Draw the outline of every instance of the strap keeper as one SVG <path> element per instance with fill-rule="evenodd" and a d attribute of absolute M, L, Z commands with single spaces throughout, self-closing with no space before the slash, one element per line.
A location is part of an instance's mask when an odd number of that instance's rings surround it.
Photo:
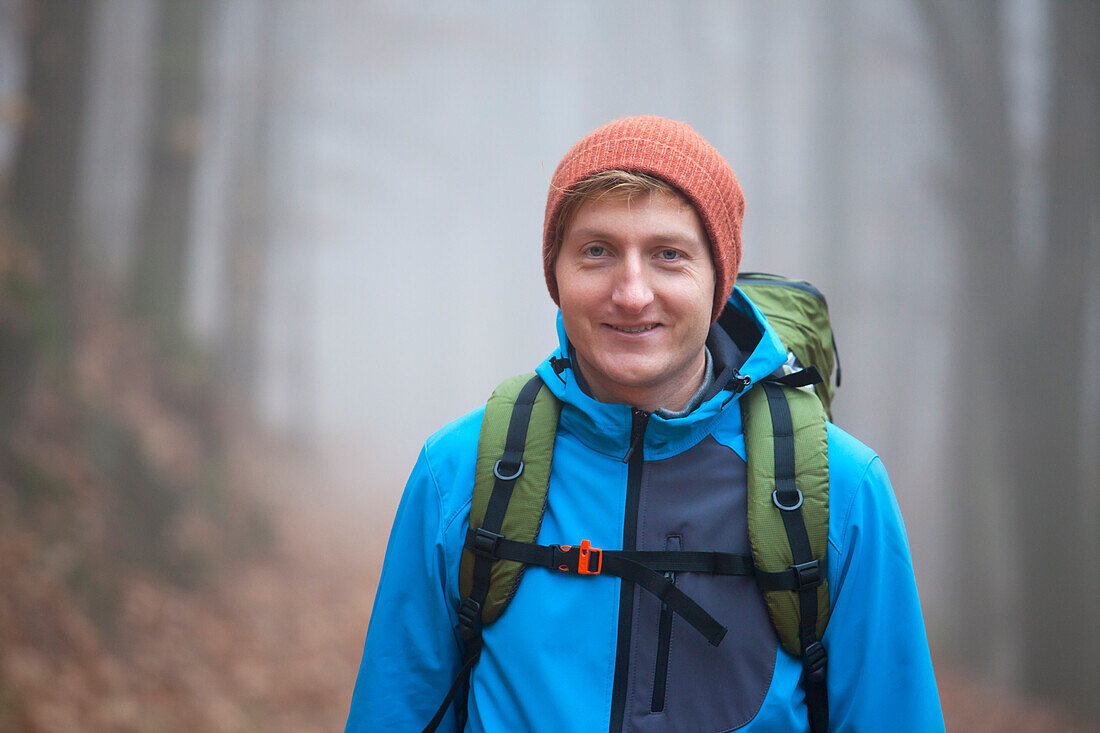
<path fill-rule="evenodd" d="M 824 682 L 826 676 L 827 656 L 825 648 L 820 641 L 816 641 L 804 649 L 803 654 L 803 663 L 804 671 L 808 679 L 816 683 Z"/>
<path fill-rule="evenodd" d="M 471 545 L 471 549 L 475 555 L 495 560 L 497 557 L 498 545 L 503 536 L 480 527 L 473 532 Z"/>
<path fill-rule="evenodd" d="M 790 570 L 794 573 L 796 591 L 803 591 L 818 586 L 822 583 L 822 578 L 819 561 L 815 559 L 809 562 L 791 565 Z"/>

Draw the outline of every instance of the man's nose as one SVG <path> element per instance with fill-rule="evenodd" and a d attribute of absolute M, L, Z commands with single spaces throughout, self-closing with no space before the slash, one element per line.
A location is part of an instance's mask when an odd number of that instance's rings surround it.
<path fill-rule="evenodd" d="M 616 272 L 616 281 L 612 296 L 612 302 L 619 307 L 632 311 L 640 311 L 653 301 L 653 290 L 649 272 L 639 256 L 632 255 L 623 258 Z"/>

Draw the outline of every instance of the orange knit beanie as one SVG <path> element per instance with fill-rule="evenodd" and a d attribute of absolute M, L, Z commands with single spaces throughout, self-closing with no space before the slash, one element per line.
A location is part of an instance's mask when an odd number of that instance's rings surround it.
<path fill-rule="evenodd" d="M 616 120 L 597 129 L 582 138 L 568 151 L 559 164 L 551 181 L 545 214 L 543 251 L 546 283 L 555 304 L 559 301 L 554 265 L 557 226 L 567 191 L 582 180 L 602 171 L 621 170 L 648 174 L 675 186 L 694 206 L 707 232 L 715 271 L 715 288 L 712 320 L 717 320 L 734 286 L 741 256 L 740 234 L 744 207 L 743 195 L 736 176 L 724 158 L 703 138 L 687 124 L 653 116 L 637 116 Z"/>

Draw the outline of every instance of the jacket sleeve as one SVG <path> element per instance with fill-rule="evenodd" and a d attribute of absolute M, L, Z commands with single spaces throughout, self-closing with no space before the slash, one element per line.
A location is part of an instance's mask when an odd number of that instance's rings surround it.
<path fill-rule="evenodd" d="M 375 599 L 346 727 L 347 732 L 384 731 L 420 731 L 433 716 L 459 670 L 461 658 L 455 609 L 448 601 L 448 568 L 457 566 L 457 557 L 450 556 L 446 539 L 456 520 L 445 521 L 438 485 L 425 449 L 420 455 L 407 484 L 395 518 Z M 444 733 L 454 733 L 456 725 L 452 708 L 438 730 Z"/>
<path fill-rule="evenodd" d="M 830 560 L 836 563 L 829 573 L 833 588 L 833 607 L 824 642 L 829 654 L 827 680 L 832 731 L 869 731 L 884 730 L 921 732 L 945 730 L 917 590 L 910 552 L 901 515 L 883 464 L 876 456 L 867 463 L 847 506 L 832 506 L 832 511 L 843 511 L 839 537 L 830 536 Z"/>

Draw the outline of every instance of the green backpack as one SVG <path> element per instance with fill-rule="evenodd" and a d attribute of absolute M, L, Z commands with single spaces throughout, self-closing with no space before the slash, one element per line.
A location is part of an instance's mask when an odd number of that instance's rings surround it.
<path fill-rule="evenodd" d="M 784 344 L 803 367 L 815 366 L 823 379 L 814 386 L 830 420 L 832 399 L 841 382 L 841 369 L 833 331 L 830 324 L 826 299 L 816 287 L 806 281 L 789 279 L 769 274 L 752 272 L 739 274 L 737 284 L 755 305 L 764 313 Z M 835 389 L 831 381 L 834 365 L 836 369 Z"/>
<path fill-rule="evenodd" d="M 611 574 L 634 582 L 660 599 L 717 647 L 727 630 L 664 575 L 667 571 L 754 575 L 763 593 L 773 625 L 784 649 L 801 657 L 812 733 L 827 731 L 828 711 L 825 683 L 826 652 L 821 642 L 830 611 L 825 566 L 828 526 L 828 472 L 826 427 L 833 390 L 829 382 L 837 355 L 824 297 L 807 282 L 754 273 L 739 276 L 738 285 L 766 316 L 803 369 L 759 382 L 740 398 L 747 456 L 748 514 L 751 556 L 720 552 L 604 551 L 583 540 L 578 546 L 536 545 L 545 506 L 560 404 L 537 375 L 519 375 L 503 382 L 488 400 L 481 430 L 468 532 L 461 560 L 459 626 L 466 645 L 463 668 L 426 731 L 435 731 L 454 698 L 460 721 L 465 719 L 465 690 L 472 667 L 481 651 L 481 627 L 498 619 L 515 593 L 528 564 L 579 575 Z"/>

